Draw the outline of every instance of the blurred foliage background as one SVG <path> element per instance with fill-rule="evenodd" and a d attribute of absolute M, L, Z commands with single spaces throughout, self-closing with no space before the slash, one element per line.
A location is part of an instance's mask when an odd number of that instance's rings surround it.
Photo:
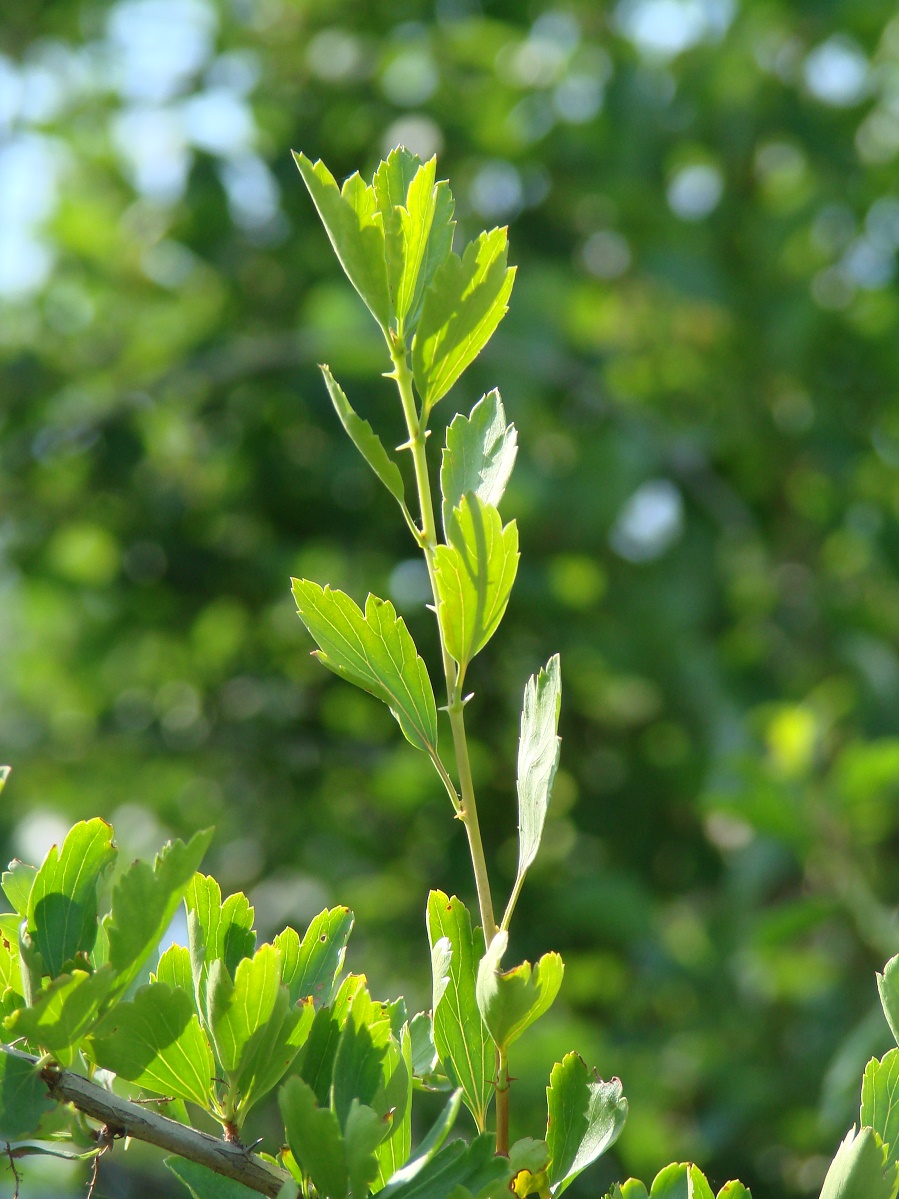
<path fill-rule="evenodd" d="M 499 335 L 436 413 L 446 419 L 498 383 L 523 445 L 503 514 L 521 522 L 523 562 L 504 628 L 473 668 L 470 718 L 485 834 L 498 885 L 509 886 L 515 867 L 514 755 L 522 684 L 554 650 L 562 651 L 564 749 L 545 847 L 520 904 L 513 954 L 562 950 L 568 966 L 561 1002 L 539 1027 L 532 1059 L 514 1059 L 520 1132 L 540 1132 L 544 1081 L 554 1057 L 571 1046 L 626 1085 L 632 1115 L 607 1171 L 650 1176 L 671 1158 L 696 1158 L 718 1183 L 739 1174 L 759 1199 L 815 1194 L 838 1139 L 855 1117 L 861 1068 L 889 1039 L 875 1002 L 874 972 L 899 946 L 899 656 L 899 297 L 894 280 L 899 233 L 899 18 L 885 0 L 366 0 L 46 0 L 4 7 L 0 39 L 0 753 L 16 769 L 0 808 L 0 850 L 35 860 L 75 817 L 112 817 L 126 852 L 151 853 L 164 835 L 218 826 L 209 866 L 226 887 L 250 890 L 263 932 L 341 901 L 358 913 L 350 960 L 379 993 L 430 1003 L 423 912 L 428 884 L 473 897 L 464 843 L 439 784 L 378 705 L 317 667 L 287 591 L 290 573 L 394 599 L 433 665 L 435 644 L 414 549 L 394 510 L 340 431 L 314 364 L 328 360 L 356 407 L 396 445 L 401 426 L 376 329 L 340 271 L 289 156 L 290 146 L 324 158 L 337 175 L 370 171 L 394 143 L 439 157 L 456 193 L 461 235 L 508 222 L 519 279 Z M 69 1176 L 47 1173 L 44 1194 L 60 1194 Z M 578 1193 L 600 1193 L 595 1172 Z"/>

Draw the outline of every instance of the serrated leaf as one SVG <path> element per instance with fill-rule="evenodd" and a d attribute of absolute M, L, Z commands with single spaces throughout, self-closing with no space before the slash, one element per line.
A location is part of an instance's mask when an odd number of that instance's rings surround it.
<path fill-rule="evenodd" d="M 310 996 L 317 1010 L 329 1003 L 339 974 L 343 967 L 347 943 L 354 924 L 354 917 L 349 908 L 341 906 L 321 912 L 310 923 L 302 940 L 291 927 L 275 937 L 274 944 L 281 954 L 281 966 L 282 980 L 288 988 L 291 1004 L 304 997 Z"/>
<path fill-rule="evenodd" d="M 408 1160 L 411 1150 L 412 1080 L 412 1043 L 408 1024 L 404 1024 L 398 1036 L 394 1033 L 388 1040 L 386 1053 L 382 1061 L 382 1081 L 371 1103 L 371 1107 L 387 1125 L 388 1129 L 377 1149 L 378 1167 L 378 1190 Z"/>
<path fill-rule="evenodd" d="M 551 1006 L 560 989 L 565 967 L 560 956 L 553 952 L 543 955 L 534 967 L 527 961 L 505 972 L 501 970 L 501 960 L 508 944 L 508 933 L 499 930 L 478 966 L 476 993 L 478 1006 L 485 1024 L 499 1049 L 505 1052 L 512 1043 Z"/>
<path fill-rule="evenodd" d="M 897 1176 L 897 1165 L 887 1161 L 885 1148 L 876 1132 L 871 1127 L 863 1127 L 857 1133 L 854 1129 L 849 1132 L 841 1144 L 826 1176 L 819 1199 L 894 1199 Z"/>
<path fill-rule="evenodd" d="M 330 171 L 319 159 L 313 164 L 305 155 L 294 153 L 294 158 L 339 260 L 348 278 L 386 334 L 389 327 L 391 306 L 387 278 L 385 241 L 382 220 L 373 188 L 365 184 L 357 173 L 348 178 L 340 189 Z"/>
<path fill-rule="evenodd" d="M 405 510 L 405 492 L 403 478 L 398 465 L 389 455 L 380 439 L 368 421 L 358 416 L 350 404 L 343 390 L 333 377 L 327 364 L 319 364 L 332 403 L 345 430 L 357 449 L 376 475 Z"/>
<path fill-rule="evenodd" d="M 899 954 L 890 959 L 884 968 L 883 974 L 877 974 L 877 986 L 885 1016 L 896 1041 L 899 1046 Z"/>
<path fill-rule="evenodd" d="M 26 917 L 28 910 L 28 901 L 34 880 L 38 872 L 37 868 L 17 859 L 13 859 L 9 864 L 7 870 L 2 873 L 2 888 L 8 900 L 17 914 L 21 917 Z"/>
<path fill-rule="evenodd" d="M 194 1199 L 255 1199 L 257 1192 L 234 1180 L 225 1177 L 199 1164 L 180 1157 L 170 1156 L 164 1159 L 164 1164 L 174 1176 L 185 1185 Z"/>
<path fill-rule="evenodd" d="M 68 833 L 61 848 L 53 845 L 33 880 L 28 899 L 28 931 L 48 973 L 54 978 L 79 954 L 88 954 L 93 947 L 97 934 L 100 881 L 117 856 L 111 826 L 101 819 L 77 823 Z"/>
<path fill-rule="evenodd" d="M 489 340 L 507 310 L 507 302 L 514 282 L 515 268 L 507 268 L 507 230 L 498 228 L 482 234 L 467 246 L 462 257 L 452 253 L 436 271 L 423 297 L 422 309 L 412 349 L 412 366 L 415 383 L 426 415 L 477 356 Z"/>
<path fill-rule="evenodd" d="M 218 1059 L 225 1074 L 239 1095 L 239 1110 L 244 1113 L 283 1077 L 308 1035 L 315 1014 L 310 1001 L 291 1008 L 287 991 L 280 982 L 280 955 L 272 945 L 263 945 L 254 956 L 240 960 L 233 982 L 220 959 L 213 963 L 209 973 L 207 1006 L 210 1026 Z"/>
<path fill-rule="evenodd" d="M 507 425 L 500 394 L 495 388 L 479 400 L 467 418 L 461 412 L 455 416 L 446 431 L 446 444 L 442 454 L 440 477 L 444 534 L 447 540 L 453 510 L 458 507 L 466 494 L 472 493 L 485 503 L 498 508 L 517 456 L 517 431 L 514 425 Z"/>
<path fill-rule="evenodd" d="M 384 1136 L 387 1126 L 382 1118 L 373 1109 L 354 1100 L 347 1117 L 344 1136 L 349 1188 L 352 1199 L 365 1199 L 369 1192 L 369 1185 L 378 1175 L 378 1159 L 376 1151 Z"/>
<path fill-rule="evenodd" d="M 365 990 L 366 978 L 360 975 L 348 975 L 341 984 L 331 1004 L 316 1012 L 309 1036 L 298 1063 L 298 1072 L 314 1091 L 319 1106 L 326 1106 L 329 1101 L 334 1062 L 341 1031 L 348 1017 L 356 996 Z"/>
<path fill-rule="evenodd" d="M 339 591 L 309 581 L 292 579 L 293 592 L 300 617 L 319 647 L 318 659 L 329 669 L 387 704 L 410 744 L 430 754 L 436 752 L 437 738 L 436 704 L 426 668 L 403 621 L 398 617 L 392 604 L 369 595 L 363 613 L 350 597 Z"/>
<path fill-rule="evenodd" d="M 319 1107 L 311 1087 L 299 1077 L 293 1076 L 280 1090 L 279 1101 L 289 1149 L 304 1171 L 308 1174 L 320 1195 L 333 1199 L 346 1199 L 349 1183 L 344 1142 L 337 1116 L 327 1107 Z"/>
<path fill-rule="evenodd" d="M 542 838 L 546 815 L 558 764 L 561 744 L 558 732 L 561 697 L 560 658 L 555 654 L 537 676 L 532 676 L 525 688 L 519 739 L 517 783 L 519 826 L 519 853 L 518 868 L 510 908 L 514 908 L 514 904 L 528 870 L 536 858 Z"/>
<path fill-rule="evenodd" d="M 19 916 L 14 914 L 2 914 L 0 918 L 0 999 L 9 989 L 21 994 L 21 975 L 18 960 L 18 932 Z"/>
<path fill-rule="evenodd" d="M 881 1060 L 873 1059 L 867 1063 L 862 1082 L 860 1115 L 859 1120 L 861 1127 L 871 1127 L 878 1133 L 891 1160 L 899 1159 L 899 1078 L 899 1048 L 889 1051 Z"/>
<path fill-rule="evenodd" d="M 382 1083 L 383 1065 L 391 1035 L 389 1014 L 384 1005 L 372 1001 L 367 990 L 360 990 L 354 995 L 348 1017 L 341 1028 L 334 1060 L 331 1091 L 331 1105 L 344 1129 L 354 1099 L 370 1107 Z"/>
<path fill-rule="evenodd" d="M 438 266 L 445 262 L 451 250 L 454 226 L 452 197 L 445 181 L 435 184 L 436 158 L 423 164 L 417 156 L 401 147 L 393 151 L 377 170 L 373 182 L 384 224 L 387 269 L 392 311 L 403 334 L 407 339 L 414 331 L 424 291 Z"/>
<path fill-rule="evenodd" d="M 479 1011 L 476 996 L 477 962 L 484 946 L 480 931 L 473 932 L 469 913 L 460 899 L 433 890 L 428 897 L 427 923 L 432 959 L 433 1001 L 433 1031 L 434 1043 L 444 1069 L 451 1081 L 462 1088 L 464 1099 L 480 1131 L 485 1127 L 487 1110 L 492 1095 L 495 1070 L 495 1055 L 493 1043 Z"/>
<path fill-rule="evenodd" d="M 456 1140 L 445 1146 L 418 1169 L 412 1178 L 405 1181 L 394 1179 L 379 1193 L 386 1199 L 448 1199 L 460 1187 L 474 1197 L 487 1190 L 498 1192 L 511 1178 L 511 1169 L 507 1158 L 495 1155 L 495 1139 L 492 1133 L 478 1135 L 468 1146 L 464 1141 Z"/>
<path fill-rule="evenodd" d="M 384 1190 L 385 1197 L 414 1179 L 434 1158 L 444 1144 L 457 1119 L 462 1100 L 462 1092 L 460 1088 L 453 1092 L 439 1116 L 415 1152 L 400 1169 L 393 1174 Z"/>
<path fill-rule="evenodd" d="M 229 977 L 233 979 L 240 961 L 253 955 L 256 945 L 256 934 L 253 929 L 254 911 L 245 894 L 239 893 L 229 896 L 223 903 L 219 885 L 214 878 L 196 872 L 185 891 L 185 905 L 187 910 L 189 951 L 194 990 L 201 1018 L 208 1024 L 207 998 L 209 971 L 214 961 L 221 960 Z"/>
<path fill-rule="evenodd" d="M 614 1144 L 624 1127 L 628 1108 L 619 1079 L 607 1082 L 591 1077 L 585 1063 L 577 1053 L 569 1053 L 553 1067 L 547 1092 L 548 1113 L 546 1139 L 550 1157 L 549 1178 L 553 1195 L 561 1195 L 581 1172 Z"/>
<path fill-rule="evenodd" d="M 19 1009 L 4 1022 L 11 1039 L 26 1038 L 30 1044 L 51 1055 L 63 1066 L 71 1065 L 79 1046 L 96 1021 L 102 1006 L 115 983 L 115 976 L 108 966 L 93 974 L 77 970 L 69 974 L 58 975 L 37 997 L 33 1006 Z"/>
<path fill-rule="evenodd" d="M 178 987 L 158 982 L 137 989 L 133 1001 L 118 1004 L 112 1018 L 114 1029 L 105 1035 L 92 1039 L 91 1054 L 96 1063 L 125 1080 L 163 1095 L 171 1095 L 209 1109 L 212 1105 L 215 1064 L 212 1053 L 199 1021 L 191 994 Z"/>
<path fill-rule="evenodd" d="M 487 643 L 503 618 L 515 578 L 519 559 L 517 524 L 513 521 L 503 527 L 498 510 L 469 493 L 454 511 L 450 520 L 449 545 L 437 545 L 434 555 L 440 622 L 447 650 L 463 672 L 471 660 Z"/>
<path fill-rule="evenodd" d="M 113 889 L 111 911 L 103 922 L 109 941 L 109 964 L 117 976 L 110 996 L 115 997 L 125 991 L 137 977 L 149 956 L 158 945 L 183 897 L 188 886 L 211 841 L 213 829 L 197 832 L 186 845 L 179 840 L 169 842 L 156 856 L 153 865 L 141 860 L 135 861 L 119 879 Z"/>
<path fill-rule="evenodd" d="M 48 1090 L 35 1064 L 0 1047 L 0 1143 L 19 1141 L 31 1136 L 36 1132 L 44 1115 L 58 1106 L 49 1096 Z"/>
<path fill-rule="evenodd" d="M 178 987 L 192 997 L 194 996 L 194 987 L 190 956 L 188 948 L 180 945 L 171 945 L 160 957 L 155 973 L 151 975 L 151 981 L 164 983 L 171 987 Z"/>

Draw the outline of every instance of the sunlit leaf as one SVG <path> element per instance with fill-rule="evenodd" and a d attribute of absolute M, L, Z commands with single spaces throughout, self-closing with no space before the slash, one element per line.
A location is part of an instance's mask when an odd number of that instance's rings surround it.
<path fill-rule="evenodd" d="M 854 1129 L 849 1132 L 841 1144 L 826 1176 L 819 1199 L 894 1199 L 899 1166 L 888 1161 L 886 1151 L 877 1133 L 871 1127 L 863 1127 L 857 1133 Z"/>
<path fill-rule="evenodd" d="M 364 614 L 348 595 L 309 581 L 292 579 L 293 592 L 300 617 L 319 647 L 318 656 L 322 664 L 387 704 L 409 742 L 425 752 L 435 752 L 437 743 L 436 704 L 425 664 L 417 652 L 409 632 L 390 602 L 368 595 Z"/>
<path fill-rule="evenodd" d="M 401 505 L 405 508 L 405 491 L 402 475 L 398 466 L 388 454 L 382 442 L 372 429 L 370 423 L 357 415 L 340 386 L 333 377 L 328 366 L 321 363 L 320 368 L 333 405 L 344 428 L 362 456 L 380 480 Z"/>
<path fill-rule="evenodd" d="M 553 1067 L 547 1092 L 548 1113 L 546 1139 L 550 1157 L 549 1178 L 553 1195 L 561 1195 L 580 1173 L 613 1145 L 624 1127 L 628 1108 L 619 1079 L 607 1082 L 591 1076 L 583 1060 L 577 1053 L 569 1053 Z"/>
<path fill-rule="evenodd" d="M 194 986 L 189 952 L 188 948 L 180 945 L 172 945 L 160 956 L 155 973 L 151 975 L 151 981 L 164 983 L 171 987 L 177 987 L 183 990 L 190 996 L 194 996 Z"/>
<path fill-rule="evenodd" d="M 13 859 L 9 864 L 7 870 L 2 873 L 2 888 L 14 911 L 21 917 L 27 916 L 29 897 L 34 880 L 38 872 L 37 868 L 17 859 Z"/>
<path fill-rule="evenodd" d="M 507 310 L 507 302 L 514 282 L 515 268 L 507 268 L 507 231 L 502 227 L 482 234 L 467 246 L 462 257 L 451 253 L 444 264 L 437 269 L 424 295 L 421 314 L 412 349 L 412 365 L 415 382 L 426 413 L 445 394 L 487 343 Z"/>
<path fill-rule="evenodd" d="M 433 1002 L 433 1039 L 442 1065 L 451 1081 L 462 1088 L 464 1099 L 479 1129 L 485 1128 L 487 1109 L 492 1096 L 495 1071 L 495 1052 L 493 1043 L 479 1011 L 476 996 L 477 961 L 483 950 L 483 941 L 480 930 L 473 932 L 469 913 L 460 899 L 433 890 L 428 898 L 427 923 L 432 960 Z"/>
<path fill-rule="evenodd" d="M 544 954 L 534 967 L 527 961 L 505 972 L 501 970 L 501 960 L 508 944 L 508 934 L 501 930 L 494 937 L 479 965 L 477 977 L 477 1001 L 483 1020 L 498 1048 L 505 1050 L 552 1005 L 561 986 L 564 969 L 561 957 L 555 952 Z"/>
<path fill-rule="evenodd" d="M 117 856 L 112 827 L 101 819 L 77 823 L 68 833 L 61 848 L 53 845 L 32 882 L 28 902 L 28 931 L 48 973 L 55 978 L 78 953 L 89 954 L 97 937 L 99 890 L 100 881 Z"/>
<path fill-rule="evenodd" d="M 9 1040 L 24 1038 L 35 1048 L 50 1054 L 63 1066 L 71 1065 L 79 1046 L 96 1021 L 104 1002 L 115 984 L 115 975 L 108 966 L 93 974 L 76 970 L 71 973 L 58 976 L 41 992 L 33 1006 L 18 1009 L 5 1023 Z"/>
<path fill-rule="evenodd" d="M 296 1160 L 312 1180 L 320 1195 L 333 1199 L 346 1199 L 349 1183 L 344 1141 L 337 1117 L 329 1107 L 319 1107 L 312 1089 L 301 1078 L 294 1076 L 287 1081 L 280 1091 L 279 1102 L 289 1147 Z"/>
<path fill-rule="evenodd" d="M 884 1013 L 898 1046 L 899 1044 L 899 954 L 887 961 L 882 974 L 877 974 L 877 985 Z"/>
<path fill-rule="evenodd" d="M 411 1179 L 404 1180 L 408 1171 L 401 1171 L 399 1178 L 391 1180 L 381 1193 L 385 1199 L 447 1199 L 461 1186 L 474 1197 L 487 1190 L 498 1195 L 511 1178 L 511 1169 L 507 1158 L 495 1155 L 495 1138 L 491 1133 L 478 1135 L 468 1146 L 461 1140 L 456 1140 L 445 1146 L 421 1165 Z"/>
<path fill-rule="evenodd" d="M 889 1051 L 881 1060 L 873 1059 L 867 1063 L 862 1082 L 859 1126 L 872 1128 L 879 1134 L 891 1161 L 899 1158 L 899 1082 L 899 1048 Z"/>
<path fill-rule="evenodd" d="M 294 153 L 294 158 L 345 273 L 384 331 L 390 326 L 390 304 L 385 257 L 385 243 L 382 219 L 373 187 L 366 185 L 357 173 L 349 177 L 340 189 L 331 173 L 320 160 L 313 163 L 302 153 Z"/>
<path fill-rule="evenodd" d="M 449 545 L 437 545 L 435 552 L 435 566 L 441 627 L 448 652 L 463 670 L 495 632 L 505 612 L 519 561 L 517 524 L 513 521 L 504 527 L 497 509 L 484 503 L 470 492 L 450 516 Z"/>
<path fill-rule="evenodd" d="M 470 492 L 486 504 L 498 507 L 504 493 L 517 456 L 517 431 L 514 425 L 507 425 L 499 390 L 494 389 L 479 400 L 467 418 L 461 412 L 455 416 L 446 431 L 446 445 L 442 452 L 440 476 L 443 528 L 448 540 L 452 511 L 459 506 L 464 496 Z"/>
<path fill-rule="evenodd" d="M 281 979 L 288 988 L 291 1003 L 309 995 L 317 1009 L 329 1003 L 345 958 L 346 946 L 354 924 L 354 914 L 346 907 L 341 906 L 322 912 L 311 921 L 301 942 L 296 931 L 289 927 L 275 937 L 274 944 L 281 954 Z"/>

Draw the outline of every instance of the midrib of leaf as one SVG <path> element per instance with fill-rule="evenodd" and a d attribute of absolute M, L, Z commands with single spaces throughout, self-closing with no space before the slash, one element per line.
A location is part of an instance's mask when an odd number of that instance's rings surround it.
<path fill-rule="evenodd" d="M 480 1021 L 476 1024 L 471 1016 L 463 1016 L 459 987 L 453 975 L 451 956 L 449 965 L 448 978 L 454 1002 L 451 1007 L 462 1033 L 462 1040 L 469 1071 L 471 1098 L 477 1102 L 482 1122 L 485 1112 L 485 1107 L 480 1089 L 477 1085 L 477 1076 L 474 1061 L 470 1049 L 470 1038 L 466 1035 L 466 1031 L 472 1031 L 472 1025 L 482 1045 L 486 1045 L 486 1040 L 480 1034 Z M 445 928 L 442 917 L 438 917 L 441 935 L 448 937 L 452 946 L 452 940 Z M 482 1066 L 486 1065 L 482 1054 Z M 456 927 L 460 928 L 457 920 Z"/>
<path fill-rule="evenodd" d="M 172 1038 L 167 1045 L 158 1045 L 158 1037 L 152 1032 L 152 1026 L 145 1016 L 141 1016 L 145 1029 L 146 1042 L 154 1048 L 157 1059 L 161 1058 L 167 1049 L 173 1049 L 187 1068 L 188 1075 L 192 1075 L 197 1085 L 196 1094 L 207 1096 L 211 1079 L 204 1081 L 197 1068 L 196 1064 L 180 1043 L 179 1037 L 191 1027 L 190 1019 L 180 1033 L 168 1019 L 164 1021 L 167 1033 Z M 151 1077 L 161 1084 L 163 1092 L 171 1083 L 154 1071 L 151 1064 L 144 1072 L 148 1078 Z M 180 1071 L 171 1066 L 172 1071 L 177 1076 L 184 1077 L 184 1068 Z"/>

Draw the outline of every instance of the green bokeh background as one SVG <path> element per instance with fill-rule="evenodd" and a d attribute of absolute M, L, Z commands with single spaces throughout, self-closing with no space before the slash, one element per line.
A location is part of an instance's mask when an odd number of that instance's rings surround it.
<path fill-rule="evenodd" d="M 509 314 L 487 351 L 434 413 L 436 427 L 498 383 L 522 447 L 503 513 L 520 521 L 523 559 L 504 627 L 471 669 L 473 758 L 498 904 L 515 876 L 514 754 L 525 678 L 558 649 L 563 661 L 563 757 L 543 850 L 519 906 L 511 954 L 520 959 L 555 947 L 568 962 L 561 999 L 510 1064 L 518 1079 L 513 1135 L 542 1131 L 542 1091 L 551 1063 L 570 1047 L 625 1084 L 632 1116 L 609 1162 L 577 1183 L 581 1197 L 630 1172 L 650 1178 L 669 1159 L 697 1159 L 716 1183 L 740 1175 L 759 1199 L 817 1194 L 828 1160 L 855 1117 L 862 1065 L 890 1042 L 876 1003 L 874 972 L 899 946 L 899 656 L 899 350 L 895 256 L 899 241 L 899 19 L 882 0 L 620 0 L 619 4 L 385 0 L 47 0 L 4 10 L 0 39 L 0 756 L 15 767 L 0 808 L 0 850 L 35 857 L 76 817 L 112 817 L 127 853 L 151 852 L 164 836 L 217 825 L 208 865 L 226 888 L 249 890 L 264 934 L 341 901 L 358 913 L 349 960 L 379 994 L 430 1003 L 423 909 L 429 885 L 473 897 L 464 842 L 439 783 L 378 704 L 320 670 L 287 591 L 291 573 L 394 599 L 436 674 L 435 639 L 410 536 L 340 430 L 314 364 L 327 360 L 355 406 L 395 446 L 402 428 L 378 332 L 337 266 L 288 150 L 324 157 L 337 176 L 371 169 L 397 141 L 438 157 L 456 195 L 460 238 L 506 222 L 519 273 Z M 113 1169 L 108 1192 L 127 1193 Z"/>

